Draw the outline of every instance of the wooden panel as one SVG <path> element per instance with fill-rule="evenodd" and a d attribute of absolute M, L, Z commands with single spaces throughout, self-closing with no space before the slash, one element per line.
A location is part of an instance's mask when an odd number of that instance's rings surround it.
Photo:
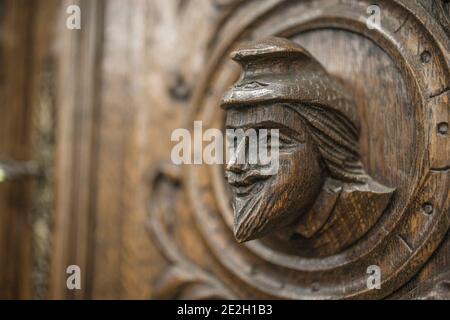
<path fill-rule="evenodd" d="M 199 57 L 189 55 L 189 47 L 174 51 L 176 39 L 165 38 L 168 33 L 178 37 L 177 31 L 183 29 L 178 20 L 179 8 L 174 1 L 157 2 L 144 0 L 129 2 L 113 0 L 106 3 L 105 12 L 104 52 L 101 72 L 102 90 L 100 118 L 97 187 L 95 249 L 95 269 L 93 275 L 95 282 L 92 294 L 94 298 L 135 298 L 144 299 L 151 296 L 152 278 L 156 277 L 162 263 L 152 244 L 145 225 L 146 220 L 150 178 L 160 162 L 166 159 L 170 147 L 168 138 L 172 129 L 181 125 L 183 101 L 171 99 L 171 92 L 184 85 L 176 82 L 186 74 L 193 78 L 188 61 Z"/>
<path fill-rule="evenodd" d="M 229 196 L 216 197 L 228 190 L 220 185 L 223 175 L 221 170 L 189 180 L 194 174 L 194 168 L 185 169 L 184 173 L 163 164 L 169 161 L 172 129 L 190 126 L 195 119 L 214 119 L 214 124 L 222 125 L 223 115 L 218 108 L 220 96 L 236 75 L 227 57 L 228 47 L 241 40 L 283 30 L 305 47 L 335 76 L 344 78 L 353 87 L 363 124 L 361 139 L 362 160 L 369 174 L 384 184 L 397 188 L 396 200 L 399 210 L 389 214 L 374 230 L 381 236 L 388 234 L 397 222 L 397 212 L 408 209 L 418 222 L 426 221 L 420 206 L 446 176 L 431 179 L 415 168 L 427 150 L 423 144 L 428 124 L 423 122 L 417 127 L 415 121 L 426 119 L 421 112 L 422 103 L 412 110 L 412 105 L 419 93 L 429 92 L 425 83 L 430 82 L 433 90 L 446 83 L 447 75 L 429 79 L 427 66 L 420 67 L 411 41 L 407 41 L 408 51 L 397 42 L 419 37 L 406 36 L 420 24 L 415 17 L 390 17 L 384 28 L 394 36 L 389 39 L 363 29 L 355 12 L 366 12 L 362 4 L 357 11 L 340 8 L 354 2 L 333 2 L 338 9 L 329 13 L 343 15 L 336 21 L 321 17 L 313 19 L 321 10 L 308 11 L 312 7 L 302 2 L 288 5 L 279 1 L 226 1 L 78 0 L 82 14 L 82 30 L 71 31 L 64 28 L 66 7 L 75 1 L 63 1 L 57 25 L 58 35 L 54 53 L 58 60 L 57 81 L 58 107 L 56 186 L 57 193 L 50 298 L 143 299 L 154 297 L 270 297 L 282 293 L 287 297 L 298 297 L 288 287 L 296 281 L 310 281 L 312 293 L 300 284 L 298 292 L 316 294 L 319 287 L 309 274 L 291 273 L 290 284 L 278 280 L 288 274 L 273 268 L 274 277 L 269 279 L 263 272 L 272 266 L 267 260 L 230 271 L 226 263 L 246 260 L 236 255 L 247 247 L 237 245 L 232 237 L 218 242 L 223 251 L 215 249 L 201 232 L 218 234 L 221 229 L 229 237 L 230 231 L 217 223 L 223 217 L 217 212 L 229 206 Z M 447 265 L 448 240 L 421 272 L 416 267 L 408 269 L 408 277 L 418 272 L 413 280 L 414 286 L 424 282 Z M 65 285 L 65 268 L 71 264 L 80 265 L 83 279 L 81 291 L 67 291 Z M 384 247 L 390 254 L 407 254 L 407 247 L 392 234 L 392 243 Z M 438 157 L 434 148 L 430 160 L 439 164 L 432 168 L 446 171 L 445 154 Z M 305 20 L 297 23 L 307 28 L 316 25 L 312 31 L 295 32 L 290 23 L 300 17 Z M 164 223 L 154 223 L 151 235 L 147 227 L 149 215 L 155 211 Z M 377 258 L 389 269 L 391 264 L 379 253 L 363 261 L 368 264 Z M 202 205 L 208 209 L 219 207 L 207 223 L 205 213 L 199 214 Z M 425 230 L 427 223 L 414 226 L 404 223 L 404 231 Z M 407 12 L 392 2 L 384 1 L 394 14 Z M 382 295 L 387 296 L 407 279 L 406 275 Z M 344 278 L 334 279 L 331 271 L 329 278 L 317 276 L 319 280 L 346 282 Z M 446 207 L 439 204 L 434 208 L 444 220 Z M 346 18 L 352 22 L 346 31 L 340 25 Z M 420 257 L 410 263 L 423 264 L 429 257 Z M 365 276 L 365 265 L 360 264 L 358 274 Z M 422 193 L 412 202 L 412 194 L 420 189 Z M 313 6 L 324 5 L 331 1 L 315 1 Z M 280 253 L 271 249 L 268 260 Z M 410 291 L 398 289 L 397 298 Z M 430 246 L 438 246 L 441 239 L 436 239 Z M 436 201 L 449 201 L 440 195 Z M 431 43 L 431 38 L 424 37 L 424 43 Z M 252 254 L 247 254 L 248 260 L 254 262 Z M 280 288 L 266 293 L 268 287 Z M 432 65 L 444 66 L 433 59 Z M 348 269 L 342 269 L 343 274 L 351 274 Z M 160 231 L 167 226 L 167 235 Z M 191 189 L 198 186 L 196 195 Z M 384 104 L 382 112 L 376 108 Z M 383 112 L 391 114 L 388 120 Z"/>

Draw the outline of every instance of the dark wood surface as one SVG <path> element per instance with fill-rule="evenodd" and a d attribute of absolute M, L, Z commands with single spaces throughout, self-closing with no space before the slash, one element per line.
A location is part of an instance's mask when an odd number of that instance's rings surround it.
<path fill-rule="evenodd" d="M 13 0 L 2 0 L 0 6 L 0 163 L 24 163 L 34 159 L 35 151 L 36 119 L 40 101 L 39 93 L 42 87 L 42 75 L 45 68 L 51 37 L 51 26 L 45 23 L 53 20 L 55 11 L 54 1 L 49 1 L 45 4 L 39 1 Z M 33 297 L 33 285 L 32 278 L 33 262 L 32 241 L 33 237 L 32 220 L 32 178 L 24 178 L 0 183 L 0 299 L 4 298 L 11 299 L 15 298 L 28 299 Z"/>

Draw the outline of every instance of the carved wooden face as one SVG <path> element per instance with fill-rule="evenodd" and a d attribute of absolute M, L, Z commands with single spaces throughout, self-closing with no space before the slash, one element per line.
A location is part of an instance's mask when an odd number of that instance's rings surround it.
<path fill-rule="evenodd" d="M 320 154 L 301 117 L 290 108 L 280 104 L 267 104 L 234 108 L 227 111 L 226 129 L 255 129 L 257 133 L 259 129 L 279 129 L 279 167 L 275 174 L 267 175 L 267 166 L 260 163 L 250 164 L 247 155 L 244 162 L 239 164 L 229 164 L 226 168 L 226 177 L 232 189 L 234 212 L 234 230 L 236 239 L 242 242 L 265 236 L 270 232 L 294 222 L 312 205 L 319 192 L 324 180 L 324 173 L 320 164 Z"/>

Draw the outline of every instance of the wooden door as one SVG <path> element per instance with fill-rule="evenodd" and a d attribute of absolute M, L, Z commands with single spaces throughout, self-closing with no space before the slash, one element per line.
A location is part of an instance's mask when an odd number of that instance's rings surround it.
<path fill-rule="evenodd" d="M 68 299 L 235 298 L 338 299 L 366 298 L 373 299 L 450 298 L 448 289 L 450 256 L 450 211 L 449 182 L 450 150 L 448 133 L 450 85 L 450 7 L 447 1 L 361 0 L 262 1 L 240 0 L 151 1 L 95 0 L 59 1 L 53 5 L 57 12 L 51 20 L 53 40 L 49 48 L 54 67 L 53 77 L 55 106 L 54 208 L 47 297 Z M 185 127 L 195 140 L 195 121 L 201 121 L 202 133 L 214 127 L 224 134 L 226 127 L 281 129 L 279 169 L 266 178 L 249 171 L 246 164 L 174 164 L 172 134 Z M 79 265 L 82 278 L 80 291 L 66 289 L 67 266 Z M 75 4 L 81 8 L 81 30 L 67 29 L 68 6 Z"/>

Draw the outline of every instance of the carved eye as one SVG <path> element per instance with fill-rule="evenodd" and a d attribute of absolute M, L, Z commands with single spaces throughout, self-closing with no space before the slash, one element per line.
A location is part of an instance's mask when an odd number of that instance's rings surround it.
<path fill-rule="evenodd" d="M 247 82 L 239 84 L 236 86 L 242 89 L 249 90 L 258 88 L 268 86 L 268 84 L 263 83 L 256 81 L 250 81 L 252 82 Z"/>

